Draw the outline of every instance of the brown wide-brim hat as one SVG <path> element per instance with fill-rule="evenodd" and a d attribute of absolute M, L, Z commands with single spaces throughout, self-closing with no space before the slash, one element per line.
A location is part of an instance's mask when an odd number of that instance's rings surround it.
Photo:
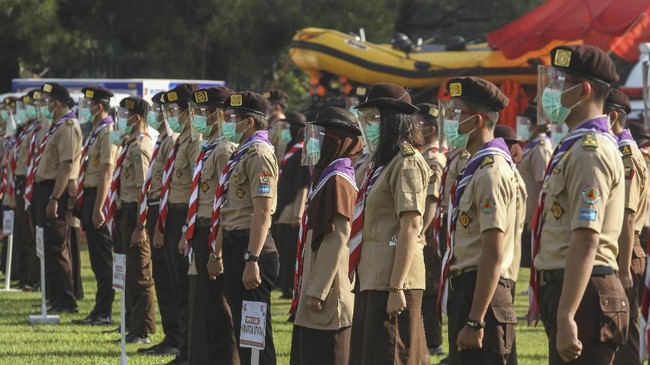
<path fill-rule="evenodd" d="M 608 94 L 605 101 L 605 107 L 623 110 L 624 112 L 628 114 L 632 111 L 630 102 L 629 98 L 626 94 L 621 91 L 617 89 L 611 89 Z"/>
<path fill-rule="evenodd" d="M 315 120 L 310 123 L 328 128 L 331 127 L 345 130 L 357 136 L 361 136 L 362 132 L 354 115 L 345 109 L 337 107 L 328 107 L 319 112 Z"/>
<path fill-rule="evenodd" d="M 387 83 L 380 83 L 373 86 L 368 93 L 367 100 L 355 106 L 355 109 L 373 107 L 391 109 L 408 114 L 414 114 L 420 110 L 412 103 L 411 94 L 403 87 L 395 84 Z"/>

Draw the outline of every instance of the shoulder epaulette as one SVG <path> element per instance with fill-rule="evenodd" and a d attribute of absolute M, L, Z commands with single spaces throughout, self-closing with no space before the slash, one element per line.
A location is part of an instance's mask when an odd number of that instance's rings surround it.
<path fill-rule="evenodd" d="M 582 139 L 582 146 L 588 148 L 597 148 L 598 144 L 595 133 L 591 132 L 584 135 Z"/>
<path fill-rule="evenodd" d="M 489 155 L 485 156 L 481 162 L 481 163 L 480 167 L 482 168 L 489 165 L 494 164 L 494 156 L 492 155 Z"/>
<path fill-rule="evenodd" d="M 632 156 L 632 151 L 629 145 L 626 144 L 619 147 L 619 149 L 623 157 L 628 157 Z"/>
<path fill-rule="evenodd" d="M 415 154 L 415 150 L 414 149 L 410 144 L 406 143 L 402 143 L 400 146 L 400 149 L 403 156 L 409 156 Z"/>

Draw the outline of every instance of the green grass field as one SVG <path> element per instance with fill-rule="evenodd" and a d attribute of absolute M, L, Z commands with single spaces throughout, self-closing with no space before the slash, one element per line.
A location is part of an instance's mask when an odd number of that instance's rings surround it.
<path fill-rule="evenodd" d="M 63 315 L 61 319 L 62 323 L 57 325 L 30 325 L 27 318 L 31 314 L 38 314 L 41 310 L 32 306 L 40 303 L 40 293 L 0 293 L 0 364 L 117 364 L 119 360 L 119 346 L 112 343 L 119 335 L 101 333 L 106 329 L 115 327 L 92 327 L 73 325 L 69 322 L 76 318 L 81 318 L 91 310 L 94 300 L 95 284 L 89 265 L 87 252 L 83 246 L 82 258 L 85 299 L 79 302 L 81 313 L 76 315 Z M 526 365 L 546 364 L 546 356 L 547 340 L 542 327 L 528 327 L 523 322 L 516 326 L 519 364 Z M 286 322 L 290 301 L 279 298 L 280 292 L 274 292 L 272 309 L 273 317 L 274 335 L 279 364 L 288 364 L 291 338 L 291 325 Z M 163 364 L 171 360 L 171 357 L 155 357 L 136 354 L 137 346 L 128 344 L 127 349 L 130 364 Z M 516 306 L 518 316 L 525 314 L 527 306 L 527 296 L 521 292 L 527 288 L 528 270 L 521 270 Z M 114 304 L 114 313 L 119 319 L 119 295 Z M 154 344 L 162 340 L 162 332 L 153 336 Z M 438 356 L 430 358 L 432 364 L 437 363 L 442 357 Z"/>

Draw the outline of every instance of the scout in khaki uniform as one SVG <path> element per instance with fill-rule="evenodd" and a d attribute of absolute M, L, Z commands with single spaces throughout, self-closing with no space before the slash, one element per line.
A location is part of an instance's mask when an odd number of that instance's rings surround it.
<path fill-rule="evenodd" d="M 642 120 L 628 117 L 627 119 L 626 126 L 630 131 L 640 150 L 644 158 L 648 170 L 650 171 L 650 132 Z M 639 236 L 642 247 L 647 247 L 648 233 L 648 228 L 650 225 L 650 214 L 646 214 L 646 219 L 644 223 L 644 226 Z M 640 296 L 641 298 L 643 286 L 640 286 L 639 298 Z M 650 200 L 650 189 L 646 189 L 648 194 Z"/>
<path fill-rule="evenodd" d="M 108 112 L 110 108 L 110 99 L 113 95 L 112 91 L 100 86 L 91 86 L 82 89 L 84 96 L 79 112 L 80 118 L 92 124 L 92 128 L 82 150 L 81 170 L 78 182 L 76 207 L 81 214 L 82 227 L 87 237 L 90 262 L 97 285 L 94 308 L 86 318 L 73 321 L 73 323 L 95 325 L 112 323 L 111 313 L 115 294 L 112 284 L 113 241 L 105 223 L 105 218 L 103 210 L 109 189 L 118 147 L 111 143 L 109 136 L 113 129 L 113 119 Z"/>
<path fill-rule="evenodd" d="M 156 296 L 164 337 L 161 342 L 151 347 L 138 349 L 138 352 L 153 355 L 176 355 L 181 341 L 180 324 L 178 309 L 175 305 L 175 300 L 171 285 L 170 272 L 165 257 L 165 251 L 161 241 L 160 246 L 156 246 L 151 239 L 154 235 L 159 215 L 160 197 L 165 162 L 173 147 L 177 136 L 169 128 L 165 121 L 161 108 L 162 103 L 161 99 L 166 92 L 159 92 L 152 97 L 153 104 L 147 115 L 147 122 L 150 127 L 158 131 L 159 135 L 155 145 L 142 193 L 139 199 L 140 214 L 136 228 L 131 239 L 132 245 L 139 245 L 143 242 L 149 242 L 151 249 L 151 260 Z"/>
<path fill-rule="evenodd" d="M 551 51 L 552 66 L 540 68 L 541 116 L 547 121 L 557 124 L 567 123 L 569 131 L 555 150 L 545 176 L 534 230 L 533 261 L 535 271 L 531 267 L 532 300 L 529 311 L 529 321 L 535 319 L 540 312 L 549 341 L 549 364 L 562 364 L 569 361 L 576 364 L 611 364 L 617 347 L 626 343 L 629 305 L 625 292 L 617 275 L 618 238 L 621 232 L 625 206 L 625 187 L 624 168 L 615 138 L 611 135 L 608 117 L 601 114 L 610 83 L 616 82 L 619 78 L 610 57 L 595 46 L 558 46 Z"/>
<path fill-rule="evenodd" d="M 209 245 L 210 224 L 215 194 L 221 174 L 236 146 L 233 142 L 220 137 L 219 128 L 223 125 L 224 119 L 223 103 L 234 91 L 223 86 L 197 90 L 193 93 L 190 105 L 193 129 L 204 137 L 205 143 L 195 163 L 188 215 L 185 221 L 187 229 L 186 235 L 181 237 L 179 250 L 190 255 L 189 288 L 190 321 L 189 326 L 189 364 L 240 364 L 230 309 L 226 302 L 223 277 L 209 277 L 207 269 L 208 260 L 220 260 L 221 258 L 210 254 Z"/>
<path fill-rule="evenodd" d="M 466 149 L 472 156 L 463 171 L 457 178 L 450 191 L 449 221 L 448 226 L 449 244 L 442 263 L 441 304 L 443 311 L 447 308 L 450 364 L 506 364 L 512 345 L 516 320 L 510 289 L 509 271 L 513 258 L 515 234 L 517 187 L 515 169 L 508 147 L 502 138 L 494 138 L 494 129 L 500 111 L 508 105 L 509 100 L 496 86 L 480 78 L 468 77 L 451 79 L 446 86 L 452 98 L 448 108 L 444 113 L 444 129 L 446 141 L 456 148 Z"/>
<path fill-rule="evenodd" d="M 12 132 L 16 125 L 16 118 L 15 114 L 17 98 L 12 96 L 3 98 L 0 104 L 3 107 L 0 112 L 1 117 L 4 123 L 3 136 L 0 140 L 2 144 L 2 154 L 0 157 L 1 176 L 0 177 L 0 191 L 2 194 L 2 199 L 0 207 L 0 213 L 4 214 L 4 211 L 11 210 L 14 208 L 13 174 L 11 163 L 16 143 L 16 139 Z M 12 260 L 13 264 L 11 276 L 12 280 L 20 279 L 20 263 L 18 259 L 20 253 L 20 249 L 16 244 L 12 254 Z M 8 240 L 2 239 L 0 246 L 2 246 L 0 261 L 0 268 L 5 275 L 7 274 Z"/>
<path fill-rule="evenodd" d="M 303 160 L 307 165 L 314 165 L 314 178 L 310 186 L 309 201 L 301 228 L 297 281 L 291 312 L 295 316 L 291 349 L 291 364 L 349 364 L 350 339 L 354 301 L 353 286 L 348 277 L 349 267 L 349 251 L 348 244 L 354 211 L 354 201 L 358 191 L 355 181 L 351 158 L 362 151 L 361 131 L 353 114 L 342 108 L 330 107 L 321 111 L 315 121 L 308 124 L 304 142 L 311 146 L 309 150 L 318 154 L 307 154 Z M 322 141 L 316 142 L 316 138 L 322 131 L 323 135 Z"/>
<path fill-rule="evenodd" d="M 421 307 L 425 283 L 425 270 L 423 256 L 424 239 L 421 234 L 422 220 L 425 209 L 427 186 L 430 180 L 431 170 L 416 147 L 421 144 L 418 125 L 412 115 L 419 110 L 412 104 L 410 95 L 403 87 L 392 84 L 376 84 L 369 91 L 367 100 L 356 107 L 360 109 L 376 108 L 378 117 L 370 123 L 370 118 L 365 118 L 367 143 L 373 144 L 373 138 L 378 141 L 364 183 L 361 187 L 357 199 L 350 240 L 350 270 L 356 269 L 359 291 L 355 298 L 354 316 L 352 330 L 350 364 L 376 364 L 383 363 L 406 364 L 419 364 L 428 361 Z"/>
<path fill-rule="evenodd" d="M 628 96 L 616 89 L 611 89 L 605 102 L 604 112 L 609 115 L 612 131 L 618 140 L 618 146 L 623 158 L 625 177 L 625 209 L 622 230 L 618 240 L 619 246 L 618 264 L 619 268 L 619 277 L 623 286 L 626 291 L 629 305 L 629 332 L 626 345 L 618 350 L 615 355 L 614 364 L 641 364 L 639 353 L 639 329 L 638 312 L 640 299 L 639 294 L 643 281 L 646 263 L 646 254 L 640 243 L 639 235 L 644 225 L 648 210 L 648 169 L 643 156 L 629 130 L 623 129 L 626 118 L 631 109 Z"/>
<path fill-rule="evenodd" d="M 172 287 L 176 301 L 181 327 L 181 335 L 180 352 L 170 364 L 186 364 L 188 353 L 189 292 L 189 280 L 188 276 L 189 262 L 184 256 L 178 252 L 178 243 L 186 230 L 184 223 L 187 216 L 189 199 L 191 194 L 193 167 L 200 150 L 201 138 L 192 129 L 188 106 L 192 93 L 198 89 L 197 85 L 181 84 L 165 94 L 163 108 L 168 124 L 173 132 L 180 133 L 166 161 L 167 170 L 163 172 L 163 188 L 167 192 L 161 196 L 160 214 L 158 220 L 158 227 L 154 236 L 154 245 L 164 244 L 167 263 L 170 270 Z M 169 180 L 164 181 L 166 173 Z"/>
<path fill-rule="evenodd" d="M 111 193 L 117 193 L 117 215 L 115 219 L 117 227 L 114 236 L 116 245 L 120 245 L 126 256 L 126 298 L 130 314 L 128 328 L 127 343 L 138 344 L 147 344 L 151 342 L 149 334 L 155 333 L 154 290 L 151 263 L 151 251 L 148 242 L 142 242 L 138 244 L 132 244 L 131 237 L 137 225 L 138 211 L 138 197 L 145 180 L 145 176 L 149 166 L 153 150 L 153 142 L 150 136 L 146 133 L 147 129 L 146 116 L 150 105 L 143 99 L 139 97 L 128 97 L 121 100 L 118 115 L 118 124 L 122 125 L 126 124 L 126 141 L 120 154 L 123 159 L 120 167 L 116 166 L 114 181 L 117 176 L 119 167 L 119 190 Z"/>
<path fill-rule="evenodd" d="M 262 95 L 251 92 L 244 92 L 231 95 L 225 102 L 226 118 L 222 132 L 225 138 L 239 145 L 224 169 L 216 192 L 210 239 L 215 256 L 223 256 L 222 260 L 208 261 L 208 272 L 213 277 L 223 273 L 224 277 L 226 296 L 232 312 L 235 335 L 239 345 L 241 322 L 242 301 L 266 302 L 267 306 L 265 348 L 260 354 L 260 364 L 276 364 L 276 354 L 273 339 L 271 316 L 271 292 L 279 272 L 279 258 L 274 241 L 269 232 L 272 216 L 276 205 L 278 166 L 272 145 L 268 138 L 267 121 L 268 101 Z M 251 349 L 239 347 L 239 356 L 242 364 L 248 364 L 251 360 Z M 224 182 L 228 181 L 227 189 Z"/>
<path fill-rule="evenodd" d="M 288 125 L 285 121 L 285 114 L 288 104 L 288 96 L 283 90 L 271 90 L 263 94 L 270 104 L 270 108 L 268 112 L 269 138 L 275 149 L 275 153 L 278 161 L 281 161 L 285 153 L 291 139 L 288 133 Z"/>
<path fill-rule="evenodd" d="M 36 224 L 44 229 L 44 238 L 47 286 L 46 291 L 51 293 L 52 312 L 77 313 L 78 309 L 74 293 L 72 271 L 72 261 L 69 242 L 66 236 L 68 228 L 66 216 L 70 213 L 75 201 L 69 195 L 76 190 L 75 180 L 78 175 L 81 155 L 82 134 L 76 116 L 69 110 L 72 103 L 67 89 L 57 83 L 47 83 L 42 85 L 41 115 L 52 123 L 39 146 L 34 157 L 34 176 L 27 176 L 28 181 L 34 178 L 35 188 L 33 197 L 36 213 Z"/>

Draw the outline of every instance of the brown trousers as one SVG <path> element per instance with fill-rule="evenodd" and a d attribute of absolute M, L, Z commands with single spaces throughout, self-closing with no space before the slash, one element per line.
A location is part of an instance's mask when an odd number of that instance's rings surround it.
<path fill-rule="evenodd" d="M 426 343 L 429 348 L 435 348 L 442 345 L 442 326 L 437 308 L 437 301 L 439 290 L 441 267 L 441 259 L 433 249 L 432 245 L 426 245 L 423 249 L 426 274 L 426 287 L 422 301 L 422 310 L 424 326 L 426 337 Z"/>
<path fill-rule="evenodd" d="M 611 365 L 616 350 L 620 345 L 624 345 L 627 337 L 628 317 L 627 297 L 617 276 L 613 275 L 591 277 L 574 318 L 578 328 L 578 338 L 582 343 L 582 355 L 569 364 L 600 365 Z M 556 341 L 557 331 L 557 311 L 562 290 L 562 279 L 541 286 L 539 294 L 541 318 L 544 324 L 549 343 L 548 353 L 550 365 L 565 364 L 558 354 Z"/>
<path fill-rule="evenodd" d="M 421 307 L 423 290 L 410 290 L 405 292 L 407 307 L 398 317 L 389 318 L 386 309 L 389 293 L 385 291 L 362 291 L 355 296 L 354 314 L 351 338 L 350 365 L 389 365 L 397 364 L 420 365 L 429 364 L 429 355 L 426 347 Z"/>
<path fill-rule="evenodd" d="M 31 209 L 26 210 L 24 195 L 25 176 L 16 176 L 15 198 L 16 205 L 15 209 L 14 232 L 14 239 L 15 245 L 23 247 L 23 253 L 20 264 L 21 272 L 21 281 L 26 284 L 30 285 L 34 285 L 38 283 L 40 279 L 40 262 L 36 254 L 35 236 L 34 229 L 34 224 L 31 214 Z"/>
<path fill-rule="evenodd" d="M 337 330 L 321 330 L 308 328 L 294 325 L 292 336 L 290 365 L 348 365 L 349 359 L 351 327 L 348 327 Z"/>

